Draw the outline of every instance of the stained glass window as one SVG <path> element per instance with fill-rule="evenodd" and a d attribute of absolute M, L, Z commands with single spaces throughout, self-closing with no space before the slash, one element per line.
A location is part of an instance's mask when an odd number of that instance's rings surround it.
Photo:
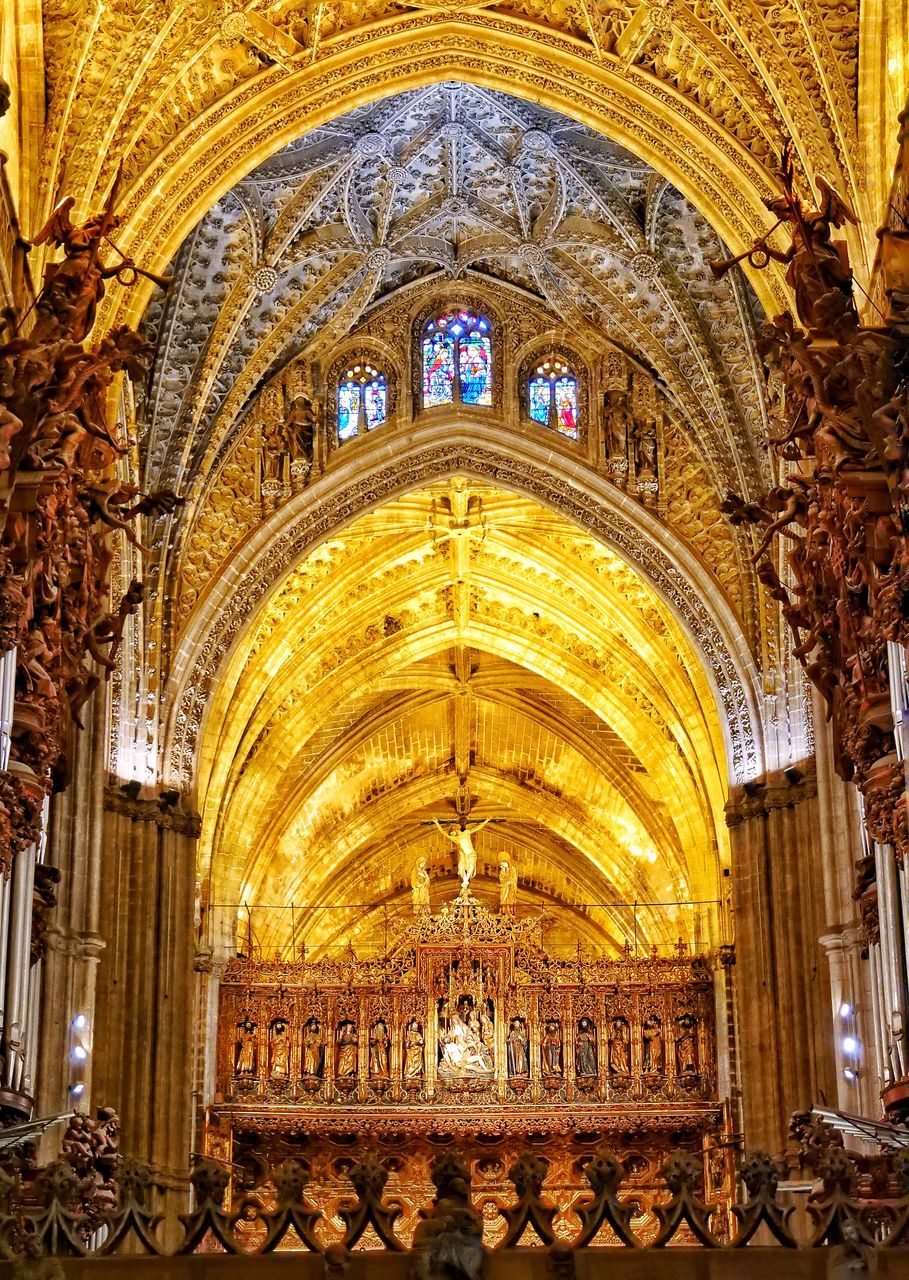
<path fill-rule="evenodd" d="M 490 326 L 486 319 L 461 310 L 443 313 L 426 324 L 422 346 L 423 370 L 423 406 L 427 408 L 454 403 L 456 398 L 462 404 L 487 406 L 492 404 L 492 348 L 489 333 Z"/>
<path fill-rule="evenodd" d="M 574 441 L 579 438 L 578 380 L 567 364 L 556 358 L 551 358 L 539 363 L 528 384 L 528 410 L 530 418 L 543 425 L 550 426 Z"/>
<path fill-rule="evenodd" d="M 338 408 L 338 440 L 343 442 L 383 424 L 387 416 L 387 378 L 368 363 L 359 363 L 348 369 L 338 388 L 337 398 Z"/>
<path fill-rule="evenodd" d="M 453 403 L 455 337 L 449 334 L 436 332 L 428 335 L 423 342 L 423 399 L 424 407 L 431 407 Z"/>

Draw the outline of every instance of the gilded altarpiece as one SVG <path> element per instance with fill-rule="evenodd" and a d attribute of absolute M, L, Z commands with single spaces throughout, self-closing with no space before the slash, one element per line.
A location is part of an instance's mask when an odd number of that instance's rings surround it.
<path fill-rule="evenodd" d="M 507 1172 L 516 1155 L 531 1145 L 551 1161 L 549 1181 L 566 1236 L 575 1229 L 569 1207 L 584 1193 L 583 1163 L 596 1146 L 609 1145 L 627 1160 L 641 1227 L 652 1221 L 659 1167 L 669 1151 L 681 1146 L 706 1154 L 710 1195 L 724 1199 L 729 1187 L 726 1115 L 717 1095 L 717 1053 L 713 987 L 706 959 L 680 952 L 670 959 L 626 953 L 618 958 L 557 958 L 545 951 L 541 921 L 494 913 L 463 895 L 436 915 L 418 914 L 385 955 L 359 960 L 355 954 L 291 962 L 241 957 L 230 960 L 221 978 L 218 1038 L 218 1095 L 207 1116 L 206 1151 L 233 1164 L 242 1185 L 253 1185 L 263 1163 L 292 1154 L 308 1162 L 316 1202 L 331 1209 L 351 1191 L 344 1175 L 357 1154 L 370 1147 L 384 1157 L 391 1173 L 388 1194 L 404 1206 L 398 1233 L 408 1240 L 417 1219 L 417 1206 L 431 1197 L 430 1162 L 440 1147 L 452 1143 L 472 1161 L 490 1244 L 504 1228 L 496 1206 L 508 1200 Z M 327 1241 L 333 1238 L 330 1211 L 324 1224 Z"/>

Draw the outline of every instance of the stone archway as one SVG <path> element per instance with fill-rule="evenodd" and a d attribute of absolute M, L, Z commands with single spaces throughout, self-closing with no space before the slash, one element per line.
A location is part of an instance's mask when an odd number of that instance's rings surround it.
<path fill-rule="evenodd" d="M 538 500 L 615 550 L 647 579 L 670 606 L 700 654 L 722 715 L 731 783 L 747 782 L 764 771 L 764 752 L 757 696 L 757 670 L 734 614 L 701 565 L 665 526 L 606 482 L 552 454 L 536 441 L 508 437 L 507 446 L 500 433 L 455 428 L 440 423 L 414 432 L 406 446 L 397 446 L 392 463 L 381 440 L 282 508 L 243 543 L 202 602 L 183 637 L 166 694 L 168 723 L 163 770 L 164 782 L 188 790 L 193 786 L 195 755 L 206 710 L 231 651 L 264 602 L 297 562 L 332 534 L 385 501 L 428 482 L 456 474 L 487 480 Z"/>

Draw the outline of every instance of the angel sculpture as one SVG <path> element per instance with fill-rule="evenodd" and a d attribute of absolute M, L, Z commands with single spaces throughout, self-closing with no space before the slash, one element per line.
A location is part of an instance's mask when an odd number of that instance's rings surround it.
<path fill-rule="evenodd" d="M 852 209 L 823 176 L 817 178 L 818 208 L 811 208 L 795 195 L 792 153 L 788 143 L 784 149 L 778 175 L 784 194 L 765 201 L 765 207 L 779 219 L 774 227 L 742 254 L 710 265 L 716 278 L 721 278 L 735 263 L 747 259 L 755 269 L 763 269 L 773 260 L 788 266 L 787 279 L 795 294 L 797 316 L 800 323 L 823 334 L 843 324 L 858 325 L 858 317 L 852 293 L 853 275 L 849 265 L 845 242 L 833 242 L 830 227 L 838 228 L 846 222 L 858 225 Z M 784 222 L 791 231 L 791 243 L 785 251 L 775 249 L 768 244 L 771 233 Z"/>
<path fill-rule="evenodd" d="M 64 260 L 46 267 L 42 291 L 36 306 L 37 319 L 30 336 L 37 343 L 66 337 L 75 342 L 82 342 L 92 329 L 98 305 L 104 295 L 104 281 L 116 277 L 121 284 L 131 285 L 139 274 L 166 288 L 172 278 L 158 276 L 137 267 L 109 238 L 123 220 L 114 211 L 122 174 L 119 169 L 103 212 L 93 215 L 81 224 L 73 224 L 70 215 L 76 200 L 68 196 L 59 202 L 45 225 L 30 242 L 33 247 L 50 242 L 64 250 Z M 99 256 L 105 241 L 121 260 L 113 265 L 105 265 Z"/>

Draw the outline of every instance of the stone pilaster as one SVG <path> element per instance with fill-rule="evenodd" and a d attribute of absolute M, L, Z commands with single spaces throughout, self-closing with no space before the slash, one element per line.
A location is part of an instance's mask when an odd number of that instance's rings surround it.
<path fill-rule="evenodd" d="M 732 848 L 735 922 L 736 983 L 743 1118 L 746 1148 L 761 1147 L 775 1153 L 785 1150 L 790 1113 L 836 1095 L 836 1065 L 833 1052 L 829 971 L 820 943 L 825 923 L 817 784 L 813 774 L 793 770 L 735 790 L 726 809 Z"/>
<path fill-rule="evenodd" d="M 37 1080 L 36 1113 L 43 1116 L 63 1112 L 75 1106 L 87 1111 L 92 1103 L 91 1056 L 80 1074 L 85 1091 L 77 1098 L 69 1090 L 73 1075 L 70 1062 L 72 1020 L 80 1014 L 86 1017 L 90 1029 L 94 1027 L 96 970 L 104 945 L 100 916 L 104 714 L 103 699 L 92 699 L 83 711 L 85 730 L 74 736 L 72 751 L 72 774 L 69 789 L 52 797 L 46 859 L 62 873 L 47 935 L 40 1027 L 40 1067 Z M 95 1105 L 117 1105 L 117 1098 L 96 1097 Z M 51 1130 L 46 1142 L 56 1144 L 60 1134 Z M 46 1146 L 43 1155 L 50 1159 L 55 1151 Z"/>
<path fill-rule="evenodd" d="M 150 1161 L 166 1185 L 183 1190 L 191 1147 L 193 1094 L 195 957 L 194 900 L 196 842 L 199 828 L 198 817 L 163 802 L 129 797 L 119 788 L 107 788 L 104 798 L 101 922 L 107 944 L 98 971 L 94 1067 L 94 1093 L 116 1104 L 122 1121 L 122 1151 Z"/>

